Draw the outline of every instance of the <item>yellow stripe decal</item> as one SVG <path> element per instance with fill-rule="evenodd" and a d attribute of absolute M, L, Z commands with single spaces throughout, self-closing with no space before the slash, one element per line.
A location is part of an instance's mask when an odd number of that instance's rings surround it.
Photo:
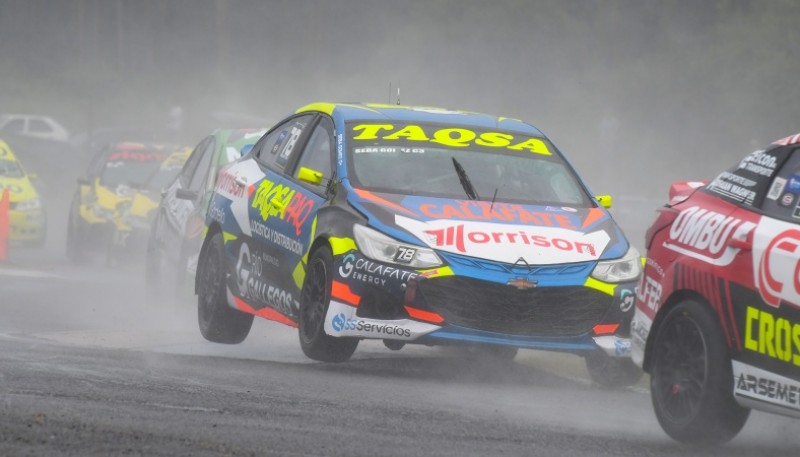
<path fill-rule="evenodd" d="M 616 284 L 612 284 L 606 283 L 590 277 L 587 280 L 583 286 L 594 289 L 607 294 L 614 297 L 615 292 Z"/>
<path fill-rule="evenodd" d="M 344 238 L 330 237 L 329 241 L 331 245 L 332 253 L 334 256 L 344 254 L 352 250 L 358 250 L 354 240 L 350 238 Z"/>

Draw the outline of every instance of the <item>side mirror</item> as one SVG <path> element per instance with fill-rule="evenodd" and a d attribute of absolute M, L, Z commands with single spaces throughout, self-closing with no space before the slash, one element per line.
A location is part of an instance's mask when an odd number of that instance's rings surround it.
<path fill-rule="evenodd" d="M 320 185 L 322 181 L 323 177 L 323 173 L 306 167 L 301 167 L 298 173 L 298 180 L 309 183 L 315 185 Z"/>
<path fill-rule="evenodd" d="M 176 198 L 182 200 L 187 200 L 192 201 L 196 200 L 199 195 L 199 192 L 181 188 L 176 190 Z"/>
<path fill-rule="evenodd" d="M 595 198 L 600 205 L 604 208 L 609 209 L 612 207 L 612 196 L 610 195 L 596 195 Z"/>

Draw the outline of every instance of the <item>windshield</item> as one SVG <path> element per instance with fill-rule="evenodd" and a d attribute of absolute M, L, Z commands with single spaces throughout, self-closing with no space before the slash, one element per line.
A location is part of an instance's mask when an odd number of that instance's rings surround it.
<path fill-rule="evenodd" d="M 499 132 L 421 124 L 417 125 L 355 123 L 349 125 L 349 174 L 353 186 L 379 192 L 420 195 L 436 197 L 533 204 L 554 204 L 584 207 L 592 206 L 591 202 L 575 174 L 551 144 L 543 138 L 525 136 L 515 132 Z"/>
<path fill-rule="evenodd" d="M 125 152 L 111 154 L 105 164 L 101 176 L 101 183 L 107 186 L 128 185 L 141 185 L 159 168 L 163 157 L 160 153 L 144 152 L 131 153 Z"/>
<path fill-rule="evenodd" d="M 7 177 L 15 178 L 19 178 L 23 176 L 23 173 L 17 162 L 10 160 L 0 160 L 0 176 Z"/>

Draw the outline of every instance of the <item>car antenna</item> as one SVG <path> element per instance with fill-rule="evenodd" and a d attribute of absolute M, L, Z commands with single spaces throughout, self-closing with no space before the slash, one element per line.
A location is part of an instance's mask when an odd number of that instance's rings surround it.
<path fill-rule="evenodd" d="M 399 105 L 400 105 L 400 89 L 399 84 L 397 88 L 396 104 Z"/>

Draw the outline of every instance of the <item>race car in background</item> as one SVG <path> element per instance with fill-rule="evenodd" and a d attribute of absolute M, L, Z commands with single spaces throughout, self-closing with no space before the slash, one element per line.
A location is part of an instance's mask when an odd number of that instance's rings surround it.
<path fill-rule="evenodd" d="M 131 198 L 133 187 L 140 186 L 151 174 L 157 170 L 161 162 L 175 147 L 153 143 L 116 143 L 109 145 L 98 152 L 91 160 L 84 177 L 78 178 L 78 186 L 73 197 L 68 218 L 67 233 L 67 257 L 74 262 L 82 260 L 87 251 L 102 251 L 107 248 L 113 229 L 112 218 L 115 210 L 120 202 Z"/>
<path fill-rule="evenodd" d="M 46 217 L 41 198 L 31 181 L 35 179 L 35 175 L 27 174 L 25 170 L 7 143 L 0 139 L 0 199 L 6 189 L 9 193 L 9 240 L 12 246 L 21 246 L 38 247 L 44 243 L 46 236 Z"/>
<path fill-rule="evenodd" d="M 318 103 L 306 106 L 274 127 L 257 142 L 250 153 L 221 170 L 206 218 L 206 233 L 195 280 L 200 331 L 208 341 L 237 344 L 247 336 L 255 315 L 299 328 L 300 348 L 312 359 L 330 362 L 347 361 L 362 338 L 381 339 L 389 349 L 400 349 L 405 343 L 480 346 L 500 357 L 513 358 L 518 347 L 570 352 L 585 356 L 591 378 L 603 386 L 635 383 L 642 373 L 629 359 L 629 325 L 641 259 L 601 203 L 610 204 L 610 197 L 594 198 L 561 153 L 539 130 L 519 120 L 436 108 Z"/>
<path fill-rule="evenodd" d="M 185 147 L 171 153 L 162 161 L 160 165 L 145 181 L 141 186 L 133 186 L 133 192 L 130 198 L 122 200 L 118 203 L 112 216 L 113 229 L 107 254 L 108 264 L 119 263 L 129 263 L 135 260 L 142 260 L 155 215 L 163 194 L 175 179 L 192 152 L 191 148 Z"/>
<path fill-rule="evenodd" d="M 174 283 L 179 291 L 186 290 L 191 294 L 191 287 L 186 279 L 194 277 L 202 240 L 204 222 L 219 168 L 241 157 L 266 131 L 256 129 L 226 129 L 215 131 L 204 139 L 195 147 L 180 173 L 165 190 L 154 216 L 147 244 L 145 269 L 148 288 L 155 293 L 164 288 L 165 282 Z"/>
<path fill-rule="evenodd" d="M 632 324 L 632 355 L 635 362 L 650 373 L 652 402 L 659 422 L 667 434 L 677 441 L 695 444 L 717 444 L 732 439 L 745 424 L 751 408 L 800 418 L 800 134 L 776 141 L 764 149 L 753 152 L 710 182 L 681 182 L 671 185 L 668 204 L 662 208 L 646 235 L 647 260 L 637 294 L 635 314 Z"/>

